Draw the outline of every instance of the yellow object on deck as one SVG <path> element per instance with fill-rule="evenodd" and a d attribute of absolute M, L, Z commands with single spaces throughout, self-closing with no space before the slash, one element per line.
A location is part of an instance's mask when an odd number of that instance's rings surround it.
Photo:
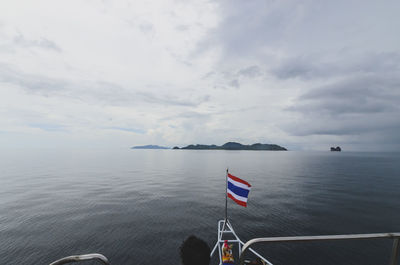
<path fill-rule="evenodd" d="M 234 261 L 232 253 L 232 244 L 228 245 L 227 242 L 227 240 L 225 240 L 222 250 L 222 262 L 225 263 L 234 263 Z"/>

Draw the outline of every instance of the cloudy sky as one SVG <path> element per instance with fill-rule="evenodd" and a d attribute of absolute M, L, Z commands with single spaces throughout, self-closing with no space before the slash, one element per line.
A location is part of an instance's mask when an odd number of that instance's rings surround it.
<path fill-rule="evenodd" d="M 279 144 L 294 150 L 326 150 L 331 146 L 339 145 L 346 150 L 365 151 L 400 150 L 400 1 L 316 1 L 254 0 L 200 1 L 168 0 L 150 1 L 70 0 L 66 1 L 42 0 L 33 1 L 3 0 L 0 4 L 0 146 L 5 148 L 22 147 L 107 147 L 127 148 L 134 145 L 151 144 L 184 146 L 191 143 L 222 144 L 227 141 L 237 141 L 248 144 L 258 142 Z"/>

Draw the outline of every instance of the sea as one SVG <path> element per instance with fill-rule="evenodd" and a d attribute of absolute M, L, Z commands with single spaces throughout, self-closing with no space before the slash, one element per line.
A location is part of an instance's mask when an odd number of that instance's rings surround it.
<path fill-rule="evenodd" d="M 252 185 L 247 208 L 235 204 L 232 200 L 228 200 L 228 217 L 239 237 L 244 241 L 257 237 L 295 236 L 393 232 L 400 232 L 400 153 L 273 151 L 176 150 L 134 150 L 128 149 L 109 150 L 100 148 L 89 150 L 39 150 L 33 151 L 13 150 L 0 153 L 0 265 L 47 264 L 65 256 L 89 253 L 100 253 L 106 256 L 112 265 L 139 264 L 180 265 L 179 246 L 191 234 L 204 239 L 212 249 L 217 239 L 217 222 L 224 218 L 225 196 L 225 175 L 228 167 L 230 173 L 247 181 Z M 389 264 L 393 241 L 388 239 L 306 243 L 281 243 L 258 245 L 254 247 L 274 264 L 311 265 L 364 264 L 374 265 Z M 213 258 L 210 264 L 217 264 L 217 259 Z"/>

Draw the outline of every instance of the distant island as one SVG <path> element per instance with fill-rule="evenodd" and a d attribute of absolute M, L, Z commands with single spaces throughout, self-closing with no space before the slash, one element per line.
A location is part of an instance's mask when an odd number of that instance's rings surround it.
<path fill-rule="evenodd" d="M 341 150 L 341 149 L 338 145 L 335 149 L 335 147 L 331 147 L 330 150 L 331 151 L 336 151 L 340 152 Z"/>
<path fill-rule="evenodd" d="M 271 151 L 287 151 L 287 149 L 278 145 L 274 144 L 265 144 L 257 143 L 250 145 L 245 145 L 235 142 L 227 142 L 221 146 L 213 145 L 206 145 L 198 144 L 194 145 L 192 144 L 185 147 L 180 148 L 176 146 L 172 149 L 182 149 L 187 150 L 185 149 L 194 150 L 247 150 L 264 151 L 266 150 Z"/>
<path fill-rule="evenodd" d="M 169 147 L 165 147 L 156 145 L 146 145 L 142 146 L 136 146 L 130 148 L 132 149 L 170 149 Z"/>

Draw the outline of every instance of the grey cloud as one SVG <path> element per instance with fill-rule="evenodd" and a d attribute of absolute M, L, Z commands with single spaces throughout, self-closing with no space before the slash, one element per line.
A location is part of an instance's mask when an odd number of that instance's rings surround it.
<path fill-rule="evenodd" d="M 234 88 L 238 89 L 241 85 L 240 84 L 242 79 L 248 78 L 250 79 L 259 77 L 264 74 L 259 66 L 255 65 L 243 68 L 236 71 L 212 71 L 205 74 L 201 79 L 207 79 L 212 80 L 214 84 L 214 88 L 219 89 L 223 89 Z"/>
<path fill-rule="evenodd" d="M 379 132 L 383 138 L 393 138 L 394 135 L 400 134 L 400 104 L 400 75 L 390 74 L 361 74 L 357 76 L 333 83 L 327 86 L 314 88 L 300 96 L 294 101 L 293 105 L 286 109 L 296 115 L 298 118 L 284 125 L 284 129 L 291 134 L 303 136 L 310 135 L 364 135 Z"/>
<path fill-rule="evenodd" d="M 14 44 L 24 48 L 31 48 L 31 47 L 35 48 L 39 48 L 56 51 L 56 52 L 60 52 L 62 51 L 60 47 L 54 42 L 45 38 L 41 38 L 38 40 L 34 40 L 26 39 L 22 34 L 18 34 L 20 35 L 15 36 L 13 40 Z"/>
<path fill-rule="evenodd" d="M 36 128 L 38 128 L 45 131 L 53 132 L 57 131 L 61 131 L 65 132 L 66 130 L 65 126 L 57 124 L 43 123 L 36 123 L 32 124 L 29 124 L 29 127 Z"/>
<path fill-rule="evenodd" d="M 209 49 L 219 45 L 225 55 L 223 59 L 238 56 L 256 59 L 262 58 L 266 53 L 276 50 L 283 54 L 288 51 L 292 54 L 303 54 L 312 51 L 329 52 L 333 50 L 337 51 L 347 47 L 356 47 L 356 50 L 379 50 L 386 50 L 397 49 L 399 38 L 396 30 L 400 24 L 396 13 L 392 11 L 399 9 L 399 3 L 395 1 L 384 3 L 371 1 L 367 2 L 350 2 L 343 0 L 328 3 L 315 0 L 299 1 L 271 1 L 257 0 L 251 1 L 229 0 L 218 1 L 221 21 L 218 26 L 210 31 L 209 38 L 199 45 L 199 50 Z"/>
<path fill-rule="evenodd" d="M 215 116 L 225 115 L 228 114 L 241 113 L 261 108 L 259 107 L 247 107 L 245 108 L 241 108 L 225 109 L 221 111 L 209 111 L 205 113 L 203 113 L 195 111 L 185 111 L 172 116 L 162 118 L 161 120 L 169 120 L 184 119 L 191 120 L 196 123 L 196 122 L 200 120 L 205 121 L 210 119 Z"/>
<path fill-rule="evenodd" d="M 154 25 L 152 23 L 146 22 L 144 22 L 138 25 L 139 28 L 142 32 L 147 34 L 148 33 L 153 33 L 154 29 Z"/>
<path fill-rule="evenodd" d="M 86 99 L 95 99 L 103 101 L 113 102 L 119 100 L 125 102 L 132 97 L 128 95 L 119 86 L 111 83 L 103 82 L 96 82 L 89 84 L 82 83 L 78 84 L 66 80 L 47 77 L 40 75 L 29 74 L 10 65 L 4 64 L 0 64 L 0 82 L 9 83 L 17 86 L 23 89 L 27 92 L 37 94 L 48 97 L 49 96 L 60 96 L 83 100 Z M 123 97 L 119 95 L 124 94 Z"/>
<path fill-rule="evenodd" d="M 206 119 L 210 117 L 211 117 L 212 114 L 210 113 L 202 113 L 194 111 L 185 111 L 172 116 L 162 118 L 161 120 L 169 120 L 184 119 L 188 119 L 190 120 L 195 119 L 197 120 L 202 119 Z"/>
<path fill-rule="evenodd" d="M 177 29 L 175 30 L 182 31 L 187 31 L 191 28 L 187 25 L 179 25 L 175 27 Z"/>
<path fill-rule="evenodd" d="M 204 79 L 210 78 L 216 76 L 216 72 L 215 71 L 211 71 L 207 73 L 201 78 Z"/>
<path fill-rule="evenodd" d="M 47 96 L 47 95 L 58 92 L 61 92 L 68 87 L 68 82 L 59 79 L 55 79 L 46 77 L 29 74 L 23 72 L 17 69 L 6 64 L 0 64 L 0 82 L 10 83 L 15 85 L 20 86 L 31 92 L 35 93 L 36 92 L 41 93 Z"/>
<path fill-rule="evenodd" d="M 146 131 L 142 129 L 133 128 L 127 127 L 107 127 L 109 128 L 105 128 L 108 129 L 122 131 L 135 133 L 138 134 L 145 134 Z"/>
<path fill-rule="evenodd" d="M 196 111 L 183 111 L 185 112 L 180 112 L 175 115 L 169 116 L 159 119 L 159 122 L 168 122 L 170 127 L 183 129 L 185 130 L 198 131 L 204 133 L 206 129 L 204 125 L 212 118 L 213 113 L 203 113 Z"/>
<path fill-rule="evenodd" d="M 392 115 L 386 115 L 389 113 L 374 113 L 376 114 L 364 115 L 357 115 L 350 117 L 343 117 L 339 119 L 329 119 L 315 116 L 309 117 L 304 117 L 299 119 L 294 123 L 288 123 L 283 126 L 286 131 L 293 135 L 300 136 L 319 135 L 342 136 L 360 136 L 377 133 L 383 138 L 393 139 L 393 136 L 400 135 L 400 121 Z"/>
<path fill-rule="evenodd" d="M 252 1 L 235 1 L 219 1 L 221 21 L 217 28 L 210 31 L 207 39 L 200 43 L 198 47 L 199 52 L 212 48 L 216 45 L 221 45 L 223 48 L 223 53 L 227 56 L 245 56 L 255 57 L 259 55 L 261 51 L 260 47 L 272 44 L 279 44 L 281 39 L 286 34 L 287 22 L 293 20 L 296 16 L 298 4 L 292 2 L 291 8 L 287 8 L 279 2 L 258 0 Z"/>
<path fill-rule="evenodd" d="M 309 82 L 314 79 L 331 80 L 329 85 L 319 86 L 310 89 L 295 99 L 292 105 L 286 109 L 299 118 L 284 125 L 284 129 L 290 134 L 299 136 L 320 135 L 341 136 L 345 137 L 354 136 L 361 137 L 366 141 L 379 133 L 383 139 L 392 139 L 392 144 L 400 144 L 394 140 L 400 133 L 400 79 L 400 58 L 399 53 L 369 53 L 346 58 L 338 56 L 337 62 L 329 62 L 323 59 L 315 57 L 311 59 L 303 56 L 296 59 L 287 61 L 276 73 L 279 78 L 301 78 Z"/>
<path fill-rule="evenodd" d="M 364 73 L 380 73 L 395 72 L 400 70 L 400 54 L 395 52 L 389 52 L 373 53 L 369 52 L 356 56 L 352 55 L 340 54 L 335 55 L 335 60 L 326 58 L 322 55 L 303 55 L 282 60 L 277 67 L 271 69 L 271 73 L 280 79 L 299 78 L 303 79 L 324 78 L 346 75 Z"/>
<path fill-rule="evenodd" d="M 325 113 L 330 115 L 379 112 L 399 110 L 400 92 L 400 77 L 396 75 L 376 75 L 361 75 L 331 84 L 327 86 L 315 88 L 310 91 L 303 94 L 297 99 L 295 105 L 291 106 L 288 110 L 300 112 L 309 114 L 314 112 Z"/>
<path fill-rule="evenodd" d="M 182 96 L 171 95 L 163 92 L 165 89 L 161 90 L 159 93 L 149 92 L 133 89 L 129 89 L 114 83 L 101 81 L 103 82 L 99 82 L 82 84 L 79 97 L 83 98 L 84 101 L 91 101 L 95 100 L 107 105 L 124 105 L 141 104 L 143 103 L 167 106 L 190 107 L 195 107 L 209 100 L 209 96 L 207 95 L 201 96 L 194 98 L 182 95 Z"/>
<path fill-rule="evenodd" d="M 299 56 L 299 57 L 287 59 L 281 62 L 279 66 L 271 70 L 271 73 L 281 79 L 284 79 L 300 77 L 307 79 L 315 76 L 324 77 L 323 70 L 321 73 L 321 69 L 326 69 L 326 72 L 332 73 L 334 69 L 327 69 L 326 66 L 321 63 L 316 64 L 314 59 L 310 57 L 303 56 Z"/>
<path fill-rule="evenodd" d="M 229 86 L 236 88 L 239 88 L 240 86 L 240 84 L 238 80 L 236 79 L 233 80 L 229 82 Z"/>
<path fill-rule="evenodd" d="M 145 92 L 131 89 L 127 89 L 115 83 L 101 81 L 93 82 L 80 82 L 78 83 L 67 80 L 45 77 L 46 76 L 28 74 L 7 64 L 0 64 L 0 82 L 9 83 L 20 87 L 29 93 L 33 93 L 45 96 L 57 96 L 66 97 L 92 103 L 99 103 L 107 105 L 125 105 L 141 103 L 147 103 L 171 106 L 194 107 L 210 100 L 210 95 L 198 96 L 194 98 L 189 96 L 172 96 L 167 93 L 161 93 Z"/>
<path fill-rule="evenodd" d="M 192 62 L 185 59 L 185 58 L 174 51 L 173 49 L 169 48 L 165 48 L 166 51 L 178 62 L 185 65 L 190 67 L 191 66 L 194 64 L 190 63 Z"/>
<path fill-rule="evenodd" d="M 231 74 L 227 74 L 226 72 L 222 72 L 213 71 L 206 73 L 202 78 L 203 80 L 207 80 L 211 82 L 212 87 L 215 89 L 222 89 L 224 90 L 232 87 L 230 83 L 234 80 L 231 79 L 236 77 L 235 76 Z"/>
<path fill-rule="evenodd" d="M 165 95 L 161 96 L 159 96 L 155 94 L 147 92 L 138 92 L 137 95 L 139 96 L 145 101 L 149 103 L 155 103 L 163 105 L 167 105 L 186 106 L 196 106 L 208 100 L 206 97 L 202 98 L 198 101 L 191 101 L 172 96 Z"/>
<path fill-rule="evenodd" d="M 255 78 L 261 76 L 262 74 L 262 72 L 259 66 L 255 65 L 245 68 L 239 70 L 237 74 L 239 76 L 243 76 L 251 78 Z"/>

